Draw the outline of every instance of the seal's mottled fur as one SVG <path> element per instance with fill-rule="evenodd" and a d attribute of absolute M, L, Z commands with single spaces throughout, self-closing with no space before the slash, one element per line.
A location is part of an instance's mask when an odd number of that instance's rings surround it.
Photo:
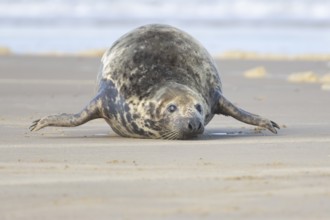
<path fill-rule="evenodd" d="M 276 123 L 238 108 L 228 101 L 222 94 L 220 77 L 214 61 L 207 51 L 199 43 L 186 33 L 176 28 L 165 25 L 147 25 L 136 29 L 117 40 L 110 49 L 105 52 L 102 59 L 102 64 L 98 78 L 98 94 L 82 112 L 73 115 L 67 114 L 48 116 L 32 123 L 31 130 L 38 130 L 47 126 L 76 126 L 96 118 L 104 118 L 117 134 L 127 137 L 175 139 L 185 139 L 203 133 L 205 125 L 213 118 L 214 114 L 222 114 L 231 116 L 243 122 L 267 128 L 275 133 L 279 127 Z"/>

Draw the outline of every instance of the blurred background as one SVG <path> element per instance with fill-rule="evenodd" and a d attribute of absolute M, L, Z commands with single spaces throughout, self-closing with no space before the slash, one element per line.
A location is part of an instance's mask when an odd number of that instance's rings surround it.
<path fill-rule="evenodd" d="M 295 54 L 318 53 L 330 53 L 330 0 L 138 0 L 0 0 L 0 47 L 9 47 L 12 52 L 20 54 L 54 52 L 73 53 L 93 49 L 102 49 L 110 47 L 113 42 L 125 33 L 138 26 L 150 23 L 165 23 L 179 27 L 195 37 L 213 54 L 217 54 L 234 50 L 266 53 Z"/>

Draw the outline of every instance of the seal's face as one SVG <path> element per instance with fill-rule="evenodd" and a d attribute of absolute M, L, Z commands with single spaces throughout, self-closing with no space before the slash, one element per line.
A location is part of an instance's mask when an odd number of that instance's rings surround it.
<path fill-rule="evenodd" d="M 162 90 L 161 95 L 157 97 L 160 101 L 157 109 L 158 117 L 162 118 L 162 129 L 160 133 L 161 138 L 168 139 L 187 139 L 203 133 L 204 129 L 204 111 L 204 105 L 199 96 L 192 91 L 182 86 L 178 86 L 174 87 L 166 87 L 166 89 Z"/>

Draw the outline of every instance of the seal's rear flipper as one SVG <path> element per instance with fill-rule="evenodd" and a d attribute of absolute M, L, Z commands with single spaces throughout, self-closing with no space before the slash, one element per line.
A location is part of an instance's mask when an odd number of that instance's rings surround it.
<path fill-rule="evenodd" d="M 279 125 L 274 122 L 267 119 L 251 113 L 245 111 L 237 107 L 225 98 L 224 96 L 220 95 L 219 101 L 218 102 L 214 111 L 215 114 L 222 114 L 227 116 L 231 116 L 238 120 L 248 124 L 254 125 L 266 128 L 272 132 L 276 134 L 277 132 L 276 128 L 280 129 Z"/>
<path fill-rule="evenodd" d="M 96 96 L 80 113 L 74 114 L 66 114 L 66 113 L 55 115 L 46 116 L 46 117 L 36 120 L 35 120 L 29 128 L 32 131 L 37 131 L 43 128 L 48 126 L 61 127 L 73 127 L 78 126 L 87 122 L 94 119 L 101 118 L 100 107 L 100 100 L 99 96 Z"/>

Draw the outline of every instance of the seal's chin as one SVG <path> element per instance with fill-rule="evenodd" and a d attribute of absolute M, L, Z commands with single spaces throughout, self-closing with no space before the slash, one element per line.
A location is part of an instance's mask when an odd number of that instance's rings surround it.
<path fill-rule="evenodd" d="M 198 135 L 203 134 L 201 133 L 191 133 L 187 134 L 183 134 L 180 138 L 177 139 L 180 140 L 187 140 L 196 138 Z"/>
<path fill-rule="evenodd" d="M 196 137 L 201 134 L 203 134 L 204 130 L 204 126 L 201 126 L 199 129 L 195 130 L 187 130 L 189 131 L 185 130 L 184 133 L 183 131 L 180 139 L 184 140 L 185 139 L 191 139 Z"/>
<path fill-rule="evenodd" d="M 171 140 L 183 140 L 192 139 L 196 137 L 204 132 L 204 126 L 202 125 L 196 129 L 190 129 L 188 126 L 188 129 L 184 128 L 185 129 L 180 128 L 171 130 L 167 130 L 167 132 L 163 133 L 161 136 L 162 139 Z"/>

